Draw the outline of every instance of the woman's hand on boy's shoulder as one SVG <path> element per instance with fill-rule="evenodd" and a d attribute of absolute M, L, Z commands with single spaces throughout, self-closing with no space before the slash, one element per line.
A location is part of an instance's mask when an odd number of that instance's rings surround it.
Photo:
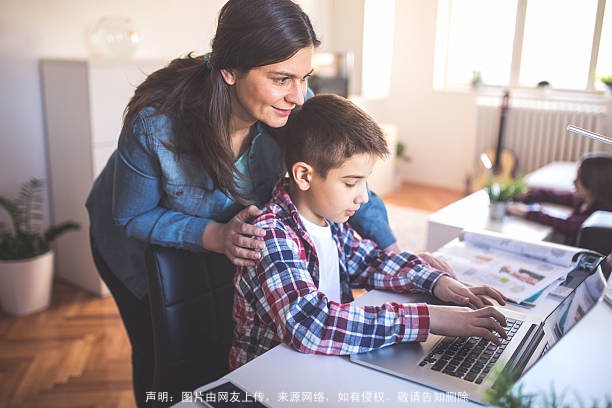
<path fill-rule="evenodd" d="M 501 292 L 487 285 L 474 286 L 468 287 L 462 283 L 448 276 L 442 276 L 436 283 L 433 289 L 433 295 L 444 302 L 448 302 L 463 306 L 471 306 L 477 309 L 493 305 L 489 297 L 495 299 L 500 305 L 505 305 L 506 298 Z"/>
<path fill-rule="evenodd" d="M 210 222 L 208 227 L 204 231 L 202 242 L 205 249 L 225 254 L 230 261 L 237 266 L 254 266 L 260 258 L 260 252 L 264 247 L 265 244 L 260 240 L 266 233 L 264 229 L 255 226 L 251 224 L 252 219 L 259 215 L 263 212 L 255 206 L 251 205 L 241 211 L 225 224 Z"/>

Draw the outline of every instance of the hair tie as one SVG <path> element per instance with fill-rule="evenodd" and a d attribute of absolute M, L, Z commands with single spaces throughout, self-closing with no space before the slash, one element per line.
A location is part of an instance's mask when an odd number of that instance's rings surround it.
<path fill-rule="evenodd" d="M 210 61 L 210 58 L 212 53 L 208 52 L 210 53 L 206 53 L 203 57 L 203 59 L 208 68 L 212 70 L 212 65 Z"/>

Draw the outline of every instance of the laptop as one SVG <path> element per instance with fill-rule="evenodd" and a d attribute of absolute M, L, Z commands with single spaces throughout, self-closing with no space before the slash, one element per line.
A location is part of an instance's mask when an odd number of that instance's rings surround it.
<path fill-rule="evenodd" d="M 598 265 L 603 258 L 588 254 L 581 254 L 575 264 L 574 270 L 585 272 L 583 280 L 553 310 L 543 321 L 537 321 L 527 315 L 509 309 L 499 308 L 506 317 L 508 340 L 499 337 L 503 344 L 499 347 L 480 337 L 447 337 L 430 334 L 424 343 L 402 343 L 365 353 L 350 355 L 350 361 L 446 392 L 460 392 L 467 393 L 467 398 L 478 403 L 485 404 L 485 392 L 495 386 L 494 382 L 499 372 L 503 370 L 510 374 L 514 380 L 519 378 L 530 368 L 594 307 L 603 297 L 606 290 L 606 281 Z"/>

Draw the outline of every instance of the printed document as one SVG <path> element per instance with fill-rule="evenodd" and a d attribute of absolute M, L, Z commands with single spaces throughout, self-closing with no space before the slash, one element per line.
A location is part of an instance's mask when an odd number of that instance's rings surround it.
<path fill-rule="evenodd" d="M 487 284 L 499 290 L 511 300 L 520 303 L 560 279 L 564 279 L 570 270 L 574 256 L 583 250 L 577 248 L 545 242 L 532 242 L 508 237 L 502 234 L 486 231 L 462 231 L 460 238 L 450 242 L 433 254 L 443 259 L 455 270 L 459 280 L 468 285 L 478 285 Z"/>

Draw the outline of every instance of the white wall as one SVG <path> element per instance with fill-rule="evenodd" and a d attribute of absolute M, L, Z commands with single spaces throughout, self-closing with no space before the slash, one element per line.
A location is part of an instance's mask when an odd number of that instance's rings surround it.
<path fill-rule="evenodd" d="M 364 6 L 363 1 L 349 0 L 331 0 L 332 7 L 331 12 L 331 19 L 333 22 L 330 27 L 331 31 L 331 40 L 329 46 L 331 51 L 352 51 L 354 58 L 354 65 L 349 85 L 349 94 L 359 94 L 361 89 L 362 61 L 362 28 L 364 20 Z"/>
<path fill-rule="evenodd" d="M 38 62 L 39 58 L 86 58 L 88 54 L 86 43 L 86 34 L 100 17 L 108 15 L 132 17 L 141 36 L 141 40 L 134 58 L 171 59 L 191 51 L 205 51 L 210 49 L 210 42 L 215 32 L 217 13 L 226 0 L 178 0 L 170 2 L 163 0 L 52 0 L 0 0 L 0 195 L 15 196 L 22 182 L 32 177 L 47 178 L 43 115 L 40 88 Z M 329 3 L 325 0 L 303 0 L 299 2 L 310 16 L 319 35 L 325 42 L 329 37 Z M 75 152 L 67 152 L 66 160 Z"/>
<path fill-rule="evenodd" d="M 402 177 L 412 181 L 457 189 L 464 189 L 466 176 L 471 167 L 476 123 L 475 96 L 470 93 L 451 93 L 434 91 L 432 87 L 433 82 L 436 16 L 436 2 L 429 0 L 396 0 L 396 13 L 391 88 L 389 97 L 381 100 L 363 100 L 364 107 L 381 122 L 394 123 L 397 127 L 399 140 L 405 142 L 407 153 L 412 158 L 411 162 L 402 167 L 403 172 Z"/>
<path fill-rule="evenodd" d="M 398 139 L 404 143 L 408 154 L 413 160 L 409 163 L 398 161 L 401 177 L 408 180 L 460 190 L 464 189 L 466 178 L 473 162 L 473 156 L 476 121 L 475 94 L 468 93 L 433 92 L 433 75 L 437 2 L 430 0 L 396 0 L 395 26 L 391 86 L 390 94 L 385 99 L 373 100 L 358 98 L 358 103 L 380 122 L 397 125 Z M 363 2 L 354 0 L 332 0 L 331 49 L 338 51 L 353 50 L 356 67 L 350 88 L 353 93 L 359 94 L 361 82 L 362 44 Z M 386 65 L 387 61 L 374 61 Z"/>

